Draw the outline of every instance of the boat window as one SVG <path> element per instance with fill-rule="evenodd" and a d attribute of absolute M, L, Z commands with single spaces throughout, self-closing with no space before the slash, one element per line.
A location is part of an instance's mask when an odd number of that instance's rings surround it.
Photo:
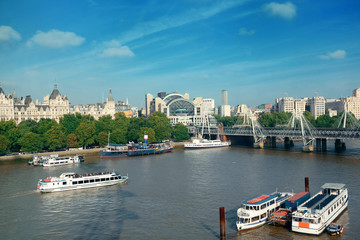
<path fill-rule="evenodd" d="M 90 179 L 90 183 L 93 183 L 94 181 L 94 179 Z"/>
<path fill-rule="evenodd" d="M 84 183 L 89 183 L 89 180 L 84 180 Z"/>
<path fill-rule="evenodd" d="M 63 185 L 66 185 L 67 183 L 68 182 L 63 182 Z"/>
<path fill-rule="evenodd" d="M 264 213 L 261 215 L 261 219 L 266 218 L 266 213 Z"/>
<path fill-rule="evenodd" d="M 101 181 L 105 181 L 105 178 L 101 178 Z"/>
<path fill-rule="evenodd" d="M 259 210 L 259 206 L 256 206 L 256 210 Z"/>
<path fill-rule="evenodd" d="M 77 183 L 77 181 L 73 181 L 73 185 L 76 185 Z"/>
<path fill-rule="evenodd" d="M 275 203 L 274 202 L 276 201 L 272 200 L 270 202 L 271 205 Z"/>
<path fill-rule="evenodd" d="M 95 179 L 95 182 L 99 182 L 101 180 L 99 179 Z"/>
<path fill-rule="evenodd" d="M 116 177 L 115 176 L 115 180 L 118 180 L 120 178 Z"/>
<path fill-rule="evenodd" d="M 328 216 L 330 213 L 330 208 L 328 211 Z"/>
<path fill-rule="evenodd" d="M 106 177 L 106 181 L 109 181 L 111 179 L 107 178 Z"/>
<path fill-rule="evenodd" d="M 253 217 L 251 220 L 251 222 L 258 221 L 259 220 L 259 216 L 255 216 L 257 217 Z"/>
<path fill-rule="evenodd" d="M 78 181 L 79 184 L 83 184 L 83 181 Z"/>
<path fill-rule="evenodd" d="M 264 205 L 261 205 L 261 209 L 262 209 L 266 208 L 266 204 L 262 204 Z"/>
<path fill-rule="evenodd" d="M 114 177 L 111 177 L 110 180 L 114 180 Z"/>
<path fill-rule="evenodd" d="M 249 210 L 250 209 L 248 205 L 246 205 L 246 210 Z"/>

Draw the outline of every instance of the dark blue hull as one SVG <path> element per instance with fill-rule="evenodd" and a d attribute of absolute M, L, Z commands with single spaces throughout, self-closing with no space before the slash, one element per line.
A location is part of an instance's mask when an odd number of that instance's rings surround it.
<path fill-rule="evenodd" d="M 100 153 L 100 158 L 115 157 L 127 156 L 127 151 L 113 151 L 109 152 L 101 150 Z"/>

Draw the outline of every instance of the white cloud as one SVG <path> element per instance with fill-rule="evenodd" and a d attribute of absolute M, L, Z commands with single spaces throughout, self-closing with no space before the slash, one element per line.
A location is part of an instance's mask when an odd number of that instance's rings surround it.
<path fill-rule="evenodd" d="M 273 2 L 269 3 L 264 6 L 264 10 L 273 16 L 278 16 L 283 18 L 289 20 L 295 17 L 296 13 L 296 7 L 293 3 L 289 2 L 284 3 L 284 4 Z"/>
<path fill-rule="evenodd" d="M 12 40 L 19 40 L 21 39 L 21 35 L 11 27 L 10 26 L 6 26 L 2 25 L 4 26 L 0 26 L 0 42 L 10 42 Z"/>
<path fill-rule="evenodd" d="M 239 35 L 244 36 L 251 36 L 255 34 L 255 30 L 248 30 L 245 28 L 241 28 L 238 33 Z"/>
<path fill-rule="evenodd" d="M 161 17 L 154 21 L 147 22 L 143 22 L 124 34 L 121 38 L 123 42 L 127 43 L 131 41 L 139 39 L 149 35 L 170 29 L 178 27 L 195 22 L 210 18 L 218 14 L 226 11 L 235 7 L 243 4 L 249 0 L 228 0 L 226 1 L 215 1 L 215 3 L 207 7 L 195 9 L 191 9 L 191 10 L 179 15 L 173 15 L 169 17 Z"/>
<path fill-rule="evenodd" d="M 328 54 L 324 55 L 322 55 L 318 56 L 318 58 L 326 60 L 331 59 L 342 59 L 346 58 L 346 51 L 342 50 L 337 50 L 333 52 L 329 52 Z"/>
<path fill-rule="evenodd" d="M 104 42 L 105 47 L 106 46 L 111 47 L 120 47 L 121 45 L 120 41 L 114 40 L 110 40 L 112 41 Z"/>
<path fill-rule="evenodd" d="M 79 36 L 72 32 L 64 32 L 57 30 L 53 29 L 48 32 L 37 31 L 37 32 L 27 43 L 28 46 L 32 46 L 34 44 L 39 44 L 37 45 L 53 48 L 59 48 L 71 46 L 77 46 L 82 44 L 85 40 L 85 38 Z"/>
<path fill-rule="evenodd" d="M 103 51 L 101 55 L 100 53 L 100 57 L 108 58 L 111 57 L 132 57 L 136 55 L 126 46 L 121 46 L 123 47 L 116 47 L 108 48 L 104 50 Z"/>

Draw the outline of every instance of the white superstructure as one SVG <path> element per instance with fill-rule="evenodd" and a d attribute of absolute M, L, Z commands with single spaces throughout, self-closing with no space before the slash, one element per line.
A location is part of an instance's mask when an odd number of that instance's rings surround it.
<path fill-rule="evenodd" d="M 227 147 L 231 145 L 231 142 L 225 141 L 215 140 L 199 139 L 195 139 L 191 142 L 193 143 L 184 144 L 184 148 L 187 149 L 195 149 L 208 148 Z"/>
<path fill-rule="evenodd" d="M 236 222 L 236 224 L 238 231 L 254 228 L 264 225 L 272 213 L 280 209 L 280 207 L 286 200 L 294 195 L 293 193 L 281 192 L 276 192 L 269 195 L 259 195 L 243 202 L 242 206 L 237 210 L 238 219 Z"/>
<path fill-rule="evenodd" d="M 69 157 L 70 156 L 65 157 L 51 156 L 43 161 L 43 162 L 42 166 L 47 167 L 52 166 L 69 165 L 67 164 L 79 163 L 84 161 L 84 156 L 80 155 L 75 155 L 77 156 L 73 156 Z"/>
<path fill-rule="evenodd" d="M 40 192 L 53 192 L 82 189 L 97 187 L 108 186 L 126 182 L 128 180 L 128 176 L 122 176 L 114 172 L 101 172 L 97 173 L 83 174 L 67 173 L 63 173 L 58 177 L 49 177 L 44 179 L 40 179 L 38 183 L 37 188 Z"/>
<path fill-rule="evenodd" d="M 345 184 L 337 183 L 327 183 L 322 186 L 322 190 L 315 195 L 307 201 L 300 205 L 297 211 L 293 212 L 292 223 L 292 231 L 309 234 L 318 235 L 322 233 L 326 228 L 328 226 L 347 208 L 349 199 L 348 192 L 347 188 L 345 188 Z"/>

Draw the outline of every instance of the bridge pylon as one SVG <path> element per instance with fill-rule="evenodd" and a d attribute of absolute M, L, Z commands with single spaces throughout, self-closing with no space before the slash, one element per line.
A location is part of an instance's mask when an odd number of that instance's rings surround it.
<path fill-rule="evenodd" d="M 316 130 L 308 120 L 304 117 L 303 113 L 299 112 L 294 112 L 296 113 L 293 113 L 290 119 L 288 126 L 291 129 L 301 129 L 301 136 L 303 143 L 303 145 L 302 150 L 306 152 L 312 152 L 314 149 L 314 142 L 315 138 L 312 133 Z"/>
<path fill-rule="evenodd" d="M 243 116 L 242 123 L 238 123 L 233 127 L 237 127 L 240 129 L 247 128 L 252 130 L 252 135 L 254 139 L 253 147 L 257 148 L 263 148 L 264 146 L 264 140 L 266 137 L 264 133 L 264 129 L 260 122 L 257 119 L 250 109 L 248 109 Z"/>

